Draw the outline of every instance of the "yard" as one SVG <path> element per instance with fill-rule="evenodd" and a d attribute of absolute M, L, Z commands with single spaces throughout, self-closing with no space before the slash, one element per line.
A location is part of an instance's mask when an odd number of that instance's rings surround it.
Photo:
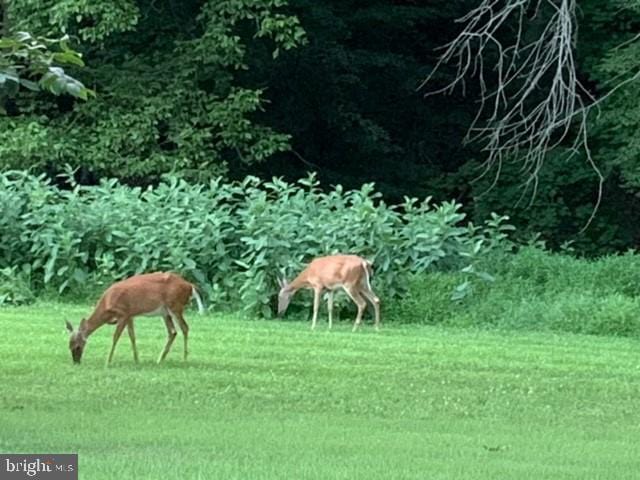
<path fill-rule="evenodd" d="M 309 330 L 309 322 L 251 320 L 228 314 L 186 315 L 191 328 L 189 361 L 183 363 L 181 335 L 163 365 L 154 363 L 166 339 L 162 319 L 141 317 L 135 322 L 141 363 L 134 364 L 127 334 L 121 338 L 112 367 L 104 367 L 114 327 L 102 327 L 89 340 L 81 366 L 72 365 L 63 320 L 70 319 L 74 325 L 91 310 L 89 305 L 41 304 L 1 309 L 2 353 L 0 408 L 0 451 L 30 453 L 79 453 L 79 477 L 93 480 L 122 478 L 257 479 L 277 478 L 332 479 L 622 479 L 637 478 L 640 453 L 640 362 L 637 340 L 565 334 L 496 332 L 438 327 L 401 327 L 388 323 L 376 334 L 368 318 L 362 329 L 353 335 L 347 322 L 338 323 L 329 333 L 324 316 L 315 333 Z"/>

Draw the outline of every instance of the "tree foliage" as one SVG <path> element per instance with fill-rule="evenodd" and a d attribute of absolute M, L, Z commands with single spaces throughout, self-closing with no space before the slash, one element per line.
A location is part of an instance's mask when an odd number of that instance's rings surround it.
<path fill-rule="evenodd" d="M 309 35 L 309 44 L 272 63 L 262 51 L 251 55 L 252 68 L 264 72 L 270 86 L 265 92 L 272 104 L 264 120 L 277 129 L 291 134 L 294 153 L 277 154 L 274 160 L 243 172 L 269 175 L 302 176 L 308 170 L 316 170 L 323 181 L 356 187 L 364 179 L 373 180 L 388 198 L 399 202 L 404 195 L 419 195 L 436 191 L 444 176 L 464 163 L 472 151 L 461 143 L 464 128 L 473 120 L 473 110 L 461 95 L 425 100 L 416 89 L 435 57 L 432 52 L 441 42 L 449 21 L 464 12 L 470 1 L 454 2 L 442 0 L 427 3 L 347 0 L 323 2 L 294 0 L 289 4 Z"/>
<path fill-rule="evenodd" d="M 556 247 L 570 240 L 587 253 L 618 251 L 634 244 L 640 230 L 623 219 L 638 208 L 630 187 L 640 171 L 634 145 L 639 117 L 632 99 L 637 95 L 640 66 L 638 51 L 639 3 L 618 0 L 606 3 L 588 0 L 578 4 L 573 0 L 510 0 L 506 2 L 484 1 L 461 18 L 463 28 L 446 47 L 433 72 L 438 72 L 443 62 L 454 60 L 457 64 L 452 76 L 440 79 L 447 90 L 463 84 L 469 74 L 478 76 L 480 91 L 479 109 L 466 138 L 483 140 L 485 152 L 475 156 L 484 169 L 471 176 L 472 161 L 459 171 L 464 179 L 473 180 L 474 203 L 477 213 L 493 209 L 513 212 L 515 223 L 541 234 Z M 490 178 L 477 179 L 493 168 Z"/>
<path fill-rule="evenodd" d="M 248 68 L 246 57 L 247 46 L 253 42 L 264 42 L 274 56 L 305 43 L 304 33 L 295 17 L 280 12 L 285 3 L 281 0 L 248 0 L 167 2 L 129 1 L 95 3 L 82 0 L 52 2 L 17 0 L 11 3 L 10 18 L 17 26 L 46 34 L 63 33 L 82 40 L 83 52 L 88 65 L 78 75 L 96 87 L 97 99 L 85 104 L 64 100 L 54 103 L 27 95 L 17 100 L 10 116 L 0 120 L 0 161 L 5 168 L 24 166 L 55 172 L 65 163 L 81 167 L 85 178 L 113 175 L 134 181 L 148 182 L 165 172 L 173 171 L 187 177 L 203 179 L 227 172 L 229 160 L 238 158 L 247 163 L 263 161 L 274 153 L 288 148 L 289 136 L 255 122 L 251 117 L 263 107 L 263 89 L 242 87 L 236 80 L 237 73 Z"/>
<path fill-rule="evenodd" d="M 578 252 L 590 254 L 618 252 L 637 247 L 640 229 L 636 222 L 627 221 L 640 213 L 637 194 L 640 183 L 640 151 L 636 132 L 640 123 L 640 111 L 635 100 L 640 93 L 640 83 L 634 80 L 640 71 L 638 32 L 640 31 L 640 3 L 624 1 L 602 2 L 588 0 L 580 4 L 579 26 L 576 38 L 576 62 L 581 80 L 595 98 L 603 99 L 591 113 L 586 126 L 592 158 L 597 164 L 603 179 L 602 199 L 596 215 L 583 232 L 598 202 L 598 175 L 593 172 L 586 160 L 584 152 L 567 161 L 563 156 L 569 146 L 562 144 L 556 153 L 546 155 L 551 159 L 540 173 L 538 195 L 533 203 L 523 196 L 518 163 L 506 163 L 503 169 L 504 178 L 498 182 L 494 191 L 488 192 L 491 179 L 475 182 L 473 188 L 479 200 L 475 202 L 476 210 L 480 216 L 492 210 L 510 213 L 520 232 L 539 232 L 549 245 L 557 248 L 570 241 Z M 466 178 L 473 179 L 470 166 L 466 166 Z"/>
<path fill-rule="evenodd" d="M 625 79 L 632 78 L 640 71 L 640 43 L 638 35 L 640 31 L 640 2 L 616 0 L 605 4 L 593 1 L 587 2 L 584 8 L 585 21 L 583 37 L 590 40 L 582 43 L 581 51 L 586 72 L 597 89 L 605 90 Z M 638 126 L 640 122 L 640 106 L 635 102 L 640 92 L 640 82 L 630 82 L 618 90 L 601 106 L 599 114 L 591 124 L 593 135 L 593 148 L 597 158 L 611 170 L 627 191 L 634 192 L 640 187 L 640 141 L 637 135 Z"/>
<path fill-rule="evenodd" d="M 18 32 L 13 35 L 0 38 L 0 113 L 7 113 L 4 107 L 7 101 L 16 96 L 22 87 L 35 92 L 44 89 L 56 95 L 64 94 L 85 100 L 90 96 L 95 96 L 94 92 L 84 86 L 81 82 L 67 74 L 63 67 L 68 65 L 79 67 L 84 66 L 81 55 L 68 46 L 68 35 L 58 39 L 36 38 L 27 32 Z"/>

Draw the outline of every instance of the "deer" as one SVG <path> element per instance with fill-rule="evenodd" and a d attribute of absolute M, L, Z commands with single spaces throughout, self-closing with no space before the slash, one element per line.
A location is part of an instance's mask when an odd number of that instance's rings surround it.
<path fill-rule="evenodd" d="M 380 301 L 373 291 L 370 283 L 373 272 L 373 263 L 356 255 L 346 255 L 339 254 L 314 258 L 296 278 L 289 283 L 284 279 L 278 279 L 280 288 L 278 299 L 278 315 L 282 316 L 286 311 L 292 298 L 299 289 L 313 289 L 314 293 L 313 313 L 311 327 L 313 331 L 316 326 L 321 295 L 324 290 L 328 290 L 327 302 L 328 306 L 328 328 L 332 329 L 334 291 L 341 287 L 357 306 L 357 313 L 352 332 L 356 331 L 361 322 L 363 313 L 369 300 L 373 306 L 375 314 L 375 329 L 379 331 L 380 319 Z"/>
<path fill-rule="evenodd" d="M 184 346 L 183 359 L 187 361 L 188 349 L 188 336 L 189 328 L 182 313 L 191 299 L 195 297 L 200 315 L 204 312 L 203 302 L 196 287 L 175 273 L 165 272 L 153 272 L 155 273 L 139 274 L 114 283 L 104 291 L 92 313 L 88 318 L 83 318 L 76 331 L 68 320 L 64 321 L 70 334 L 69 346 L 74 364 L 79 364 L 89 336 L 104 324 L 115 325 L 112 344 L 106 363 L 107 367 L 111 364 L 117 342 L 126 326 L 131 342 L 135 363 L 139 361 L 133 321 L 135 316 L 163 316 L 168 336 L 167 341 L 157 361 L 158 364 L 165 359 L 177 334 L 174 321 L 178 323 L 184 337 Z"/>

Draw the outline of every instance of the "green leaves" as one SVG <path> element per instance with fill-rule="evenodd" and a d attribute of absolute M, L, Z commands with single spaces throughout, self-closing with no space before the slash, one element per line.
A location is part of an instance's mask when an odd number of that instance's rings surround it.
<path fill-rule="evenodd" d="M 148 3 L 125 0 L 114 2 L 93 2 L 86 0 L 68 0 L 50 3 L 33 0 L 25 0 L 12 5 L 12 16 L 35 32 L 48 32 L 54 38 L 64 31 L 67 35 L 54 41 L 25 34 L 3 40 L 3 45 L 17 56 L 12 65 L 25 66 L 21 51 L 37 57 L 40 65 L 37 70 L 21 68 L 3 69 L 0 62 L 0 89 L 6 84 L 5 94 L 13 96 L 23 90 L 22 102 L 12 110 L 10 122 L 0 118 L 0 168 L 32 168 L 36 171 L 57 172 L 66 162 L 96 177 L 117 177 L 137 184 L 158 182 L 163 174 L 179 175 L 190 180 L 205 181 L 229 173 L 230 168 L 245 168 L 290 148 L 290 136 L 265 126 L 262 111 L 266 102 L 263 95 L 264 80 L 247 82 L 235 77 L 238 70 L 248 69 L 247 52 L 254 48 L 279 48 L 283 51 L 304 43 L 304 34 L 296 18 L 283 12 L 287 2 L 268 0 L 236 0 L 177 3 L 173 2 Z M 57 95 L 65 94 L 85 100 L 95 95 L 73 73 L 82 66 L 86 57 L 92 84 L 99 85 L 103 95 L 89 103 L 61 101 L 54 104 L 26 91 L 44 90 Z M 69 38 L 82 38 L 84 57 L 69 47 Z"/>
<path fill-rule="evenodd" d="M 35 37 L 27 32 L 18 32 L 14 37 L 0 39 L 0 101 L 5 97 L 12 97 L 17 94 L 20 86 L 32 91 L 43 89 L 56 95 L 67 94 L 80 99 L 87 100 L 89 96 L 95 96 L 94 92 L 86 87 L 78 80 L 68 75 L 62 66 L 70 66 L 83 67 L 84 63 L 79 53 L 69 48 L 67 36 L 54 40 Z"/>
<path fill-rule="evenodd" d="M 262 0 L 209 0 L 204 6 L 198 18 L 204 27 L 205 33 L 200 39 L 192 42 L 196 56 L 203 62 L 214 63 L 240 70 L 248 67 L 245 59 L 246 49 L 242 36 L 234 33 L 242 22 L 249 20 L 255 27 L 255 38 L 270 38 L 275 45 L 272 56 L 276 58 L 281 50 L 290 50 L 307 42 L 306 35 L 299 22 L 295 16 L 285 14 L 277 11 L 286 5 L 285 1 Z"/>
<path fill-rule="evenodd" d="M 83 67 L 84 63 L 79 55 L 73 52 L 67 50 L 63 52 L 57 52 L 53 53 L 52 58 L 55 63 L 73 65 Z"/>
<path fill-rule="evenodd" d="M 118 33 L 131 31 L 138 23 L 140 14 L 138 3 L 132 0 L 121 0 L 105 2 L 97 2 L 89 0 L 58 0 L 54 2 L 39 0 L 21 0 L 9 2 L 11 19 L 16 25 L 17 29 L 32 31 L 50 37 L 58 36 L 62 32 L 88 43 L 101 43 Z"/>
<path fill-rule="evenodd" d="M 86 89 L 79 81 L 67 75 L 62 68 L 56 67 L 50 67 L 40 80 L 40 83 L 44 88 L 57 95 L 64 93 L 71 95 L 71 96 L 87 100 L 90 90 Z"/>
<path fill-rule="evenodd" d="M 31 290 L 30 281 L 30 272 L 28 267 L 21 269 L 17 267 L 5 267 L 0 269 L 0 306 L 7 305 L 18 305 L 32 302 L 35 298 L 34 292 Z"/>
<path fill-rule="evenodd" d="M 7 240 L 0 245 L 0 268 L 27 265 L 36 287 L 50 286 L 62 291 L 83 289 L 87 284 L 111 281 L 144 271 L 168 269 L 181 272 L 198 281 L 214 306 L 232 306 L 270 317 L 279 276 L 293 277 L 315 256 L 337 253 L 358 253 L 374 262 L 373 287 L 382 298 L 390 299 L 404 294 L 410 273 L 463 269 L 470 283 L 477 275 L 470 266 L 489 251 L 502 246 L 502 218 L 494 217 L 485 227 L 461 226 L 465 216 L 459 212 L 460 205 L 450 202 L 437 206 L 411 199 L 401 206 L 389 206 L 382 202 L 372 184 L 365 184 L 358 190 L 344 190 L 339 186 L 324 192 L 313 175 L 294 184 L 275 178 L 268 183 L 251 176 L 240 182 L 223 183 L 220 179 L 212 180 L 208 186 L 191 185 L 174 177 L 168 177 L 156 187 L 145 189 L 127 187 L 115 181 L 104 181 L 97 187 L 83 187 L 73 184 L 71 190 L 59 190 L 42 178 L 11 172 L 0 175 L 0 237 Z M 347 297 L 337 296 L 337 306 L 352 308 Z M 302 295 L 295 299 L 299 306 L 311 299 Z M 469 289 L 466 285 L 459 290 L 467 295 Z"/>

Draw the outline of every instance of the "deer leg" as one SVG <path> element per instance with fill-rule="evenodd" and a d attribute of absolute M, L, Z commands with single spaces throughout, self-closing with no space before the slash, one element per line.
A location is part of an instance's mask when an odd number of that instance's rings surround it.
<path fill-rule="evenodd" d="M 355 303 L 357 303 L 357 307 L 358 309 L 355 322 L 352 330 L 354 333 L 359 326 L 360 326 L 362 319 L 363 313 L 366 308 L 366 302 L 360 295 L 359 297 L 359 301 Z"/>
<path fill-rule="evenodd" d="M 137 349 L 136 344 L 135 334 L 133 322 L 133 319 L 129 319 L 127 323 L 127 329 L 129 337 L 131 342 L 133 353 L 134 360 L 137 364 L 139 362 L 139 358 Z"/>
<path fill-rule="evenodd" d="M 114 332 L 112 345 L 107 361 L 107 365 L 111 364 L 111 363 L 117 343 L 121 335 L 123 330 L 129 319 L 125 319 L 117 322 L 115 332 Z"/>
<path fill-rule="evenodd" d="M 317 288 L 315 289 L 314 290 L 314 298 L 313 309 L 312 322 L 311 329 L 314 330 L 316 326 L 318 314 L 319 312 L 319 307 L 321 299 L 321 288 Z"/>
<path fill-rule="evenodd" d="M 361 322 L 363 313 L 366 307 L 366 302 L 363 298 L 361 294 L 354 288 L 344 288 L 347 293 L 357 306 L 357 313 L 352 332 L 355 332 Z"/>
<path fill-rule="evenodd" d="M 374 309 L 375 315 L 375 329 L 379 331 L 380 319 L 380 300 L 373 291 L 367 288 L 363 288 L 362 294 L 372 303 Z"/>
<path fill-rule="evenodd" d="M 183 335 L 184 341 L 184 349 L 183 358 L 185 362 L 187 360 L 188 352 L 188 338 L 189 328 L 181 312 L 170 312 L 178 324 L 181 329 Z"/>
<path fill-rule="evenodd" d="M 157 361 L 159 363 L 164 360 L 164 359 L 168 353 L 177 334 L 175 328 L 174 324 L 170 316 L 167 314 L 163 316 L 163 317 L 167 330 L 167 335 L 168 335 L 166 344 Z"/>
<path fill-rule="evenodd" d="M 315 329 L 316 324 L 318 315 L 320 301 L 321 299 L 322 288 L 315 288 L 314 291 L 314 296 L 313 313 L 311 330 Z"/>
<path fill-rule="evenodd" d="M 328 293 L 327 303 L 328 307 L 328 328 L 331 329 L 332 327 L 332 317 L 333 309 L 334 291 L 330 290 Z"/>

